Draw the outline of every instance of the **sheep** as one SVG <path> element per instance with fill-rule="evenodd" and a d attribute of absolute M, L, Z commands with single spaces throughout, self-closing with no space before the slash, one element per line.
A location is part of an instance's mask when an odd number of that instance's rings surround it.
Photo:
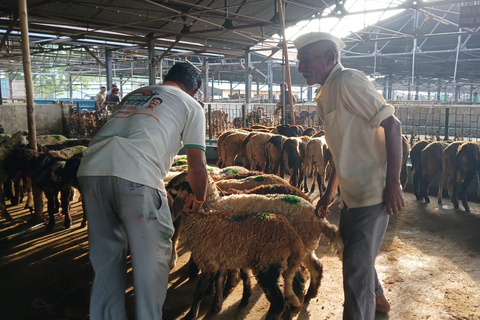
<path fill-rule="evenodd" d="M 428 140 L 424 140 L 416 143 L 412 148 L 410 152 L 411 166 L 412 164 L 411 170 L 414 171 L 413 178 L 413 191 L 418 201 L 422 199 L 419 188 L 422 175 L 421 158 L 421 152 L 426 146 L 433 141 Z"/>
<path fill-rule="evenodd" d="M 308 136 L 313 137 L 317 132 L 314 128 L 308 127 L 310 128 L 307 128 L 303 131 L 302 136 Z"/>
<path fill-rule="evenodd" d="M 13 219 L 6 209 L 5 198 L 3 194 L 3 188 L 1 188 L 8 179 L 8 174 L 4 168 L 4 163 L 6 160 L 15 149 L 19 147 L 25 147 L 28 143 L 27 139 L 28 133 L 27 131 L 20 131 L 13 134 L 10 138 L 6 138 L 3 144 L 0 148 L 0 205 L 1 215 L 8 221 L 12 221 Z"/>
<path fill-rule="evenodd" d="M 217 163 L 216 161 L 216 166 L 220 168 L 223 166 L 225 159 L 226 155 L 225 154 L 224 139 L 225 141 L 226 137 L 236 132 L 235 130 L 228 130 L 218 136 L 217 142 L 218 158 Z"/>
<path fill-rule="evenodd" d="M 251 189 L 260 185 L 279 184 L 288 184 L 288 182 L 282 178 L 275 175 L 269 174 L 264 174 L 262 175 L 250 176 L 243 179 L 228 179 L 220 180 L 216 182 L 216 186 L 220 189 L 226 191 L 230 189 L 241 189 L 239 190 Z"/>
<path fill-rule="evenodd" d="M 91 141 L 91 139 L 87 138 L 83 138 L 85 139 L 69 139 L 61 141 L 59 141 L 53 144 L 46 144 L 42 146 L 48 150 L 60 150 L 72 147 L 79 146 L 83 146 L 88 147 Z"/>
<path fill-rule="evenodd" d="M 73 146 L 75 147 L 71 147 L 59 150 L 54 150 L 48 151 L 49 154 L 54 157 L 59 158 L 65 159 L 65 160 L 70 158 L 77 154 L 82 153 L 88 148 L 84 146 Z"/>
<path fill-rule="evenodd" d="M 424 199 L 427 203 L 431 202 L 428 196 L 428 188 L 431 181 L 438 173 L 441 173 L 442 167 L 442 153 L 449 143 L 443 142 L 438 142 L 436 141 L 431 143 L 424 148 L 421 153 L 421 158 L 422 178 L 420 184 L 420 197 Z"/>
<path fill-rule="evenodd" d="M 281 158 L 281 153 L 283 144 L 286 138 L 285 136 L 277 134 L 269 138 L 265 146 L 267 160 L 267 164 L 268 162 L 266 173 L 279 174 L 279 170 Z"/>
<path fill-rule="evenodd" d="M 243 167 L 239 166 L 229 166 L 221 169 L 217 168 L 213 168 L 209 171 L 213 179 L 216 180 L 228 179 L 229 178 L 237 175 L 238 174 L 246 173 L 250 172 L 249 170 Z"/>
<path fill-rule="evenodd" d="M 244 141 L 249 135 L 249 133 L 242 131 L 238 131 L 226 137 L 223 144 L 225 157 L 223 161 L 222 167 L 229 166 L 235 166 L 235 160 L 238 154 L 241 154 L 243 159 L 243 153 L 241 153 L 242 147 Z"/>
<path fill-rule="evenodd" d="M 270 213 L 257 213 L 238 215 L 215 210 L 196 214 L 183 214 L 182 232 L 185 236 L 185 247 L 190 250 L 194 261 L 202 272 L 201 276 L 194 294 L 194 300 L 191 308 L 183 320 L 196 319 L 203 295 L 219 270 L 251 268 L 271 305 L 265 319 L 279 319 L 285 308 L 285 299 L 295 307 L 301 307 L 301 302 L 293 290 L 292 284 L 295 273 L 301 262 L 301 257 L 304 250 L 302 241 L 286 218 L 281 215 L 277 215 Z M 218 312 L 222 304 L 221 290 L 217 290 L 217 297 L 215 302 L 214 311 Z M 277 282 L 280 274 L 283 274 L 285 284 L 283 297 Z"/>
<path fill-rule="evenodd" d="M 224 180 L 228 180 L 232 179 L 239 180 L 247 178 L 247 177 L 263 175 L 265 173 L 263 173 L 259 171 L 255 171 L 247 170 L 247 171 L 233 174 L 226 176 L 222 176 L 222 177 L 211 174 L 212 177 L 214 181 Z"/>
<path fill-rule="evenodd" d="M 310 139 L 306 145 L 305 154 L 301 168 L 301 174 L 304 178 L 304 191 L 308 193 L 308 176 L 313 168 L 313 181 L 309 192 L 313 193 L 315 189 L 315 176 L 317 181 L 319 189 L 321 195 L 325 187 L 325 182 L 326 168 L 327 164 L 324 158 L 324 151 L 328 148 L 324 136 L 319 138 L 314 138 Z"/>
<path fill-rule="evenodd" d="M 37 143 L 41 144 L 42 145 L 50 145 L 67 140 L 69 140 L 64 136 L 59 134 L 53 135 L 54 134 L 50 134 L 48 135 L 40 135 L 36 137 Z"/>
<path fill-rule="evenodd" d="M 280 175 L 283 179 L 285 170 L 290 174 L 290 184 L 294 186 L 300 186 L 302 178 L 301 175 L 301 167 L 305 154 L 305 148 L 307 143 L 311 137 L 303 136 L 301 137 L 287 138 L 283 144 L 282 151 L 282 160 L 284 160 L 280 162 Z"/>
<path fill-rule="evenodd" d="M 323 268 L 321 263 L 316 256 L 314 252 L 319 244 L 320 239 L 322 232 L 328 238 L 333 249 L 340 255 L 343 248 L 343 244 L 337 227 L 331 224 L 325 219 L 319 218 L 315 211 L 315 207 L 309 202 L 299 197 L 288 195 L 257 195 L 251 194 L 245 195 L 234 195 L 221 197 L 216 185 L 210 177 L 207 186 L 205 208 L 215 210 L 219 210 L 239 214 L 246 214 L 254 212 L 270 212 L 284 215 L 290 222 L 301 238 L 305 247 L 305 251 L 303 255 L 303 260 L 311 276 L 310 285 L 305 298 L 307 300 L 317 296 L 322 276 Z M 185 190 L 192 193 L 190 188 L 184 177 L 178 177 L 172 180 L 166 189 L 174 198 L 176 194 Z"/>
<path fill-rule="evenodd" d="M 31 181 L 33 192 L 35 211 L 32 215 L 32 222 L 38 223 L 43 221 L 43 201 L 42 192 L 44 192 L 48 203 L 49 222 L 47 225 L 47 230 L 52 230 L 55 223 L 54 215 L 58 210 L 58 193 L 61 192 L 62 206 L 62 212 L 65 217 L 64 226 L 68 229 L 71 225 L 71 219 L 69 215 L 69 199 L 71 195 L 71 187 L 79 188 L 78 182 L 76 176 L 80 162 L 80 154 L 68 159 L 57 157 L 51 153 L 56 151 L 37 152 L 31 149 L 17 149 L 12 152 L 9 158 L 6 162 L 6 166 L 11 174 L 15 174 L 20 171 L 27 176 Z M 82 226 L 86 225 L 85 214 Z"/>
<path fill-rule="evenodd" d="M 250 137 L 248 141 L 245 146 L 245 156 L 249 165 L 249 170 L 255 170 L 260 167 L 260 171 L 265 172 L 267 167 L 266 146 L 265 148 L 267 142 L 273 135 L 269 133 L 258 133 Z"/>
<path fill-rule="evenodd" d="M 472 180 L 475 173 L 479 176 L 480 162 L 480 144 L 477 142 L 464 142 L 459 148 L 455 158 L 455 164 L 457 173 L 456 180 L 454 184 L 452 202 L 457 210 L 459 207 L 458 199 L 460 194 L 461 200 L 466 212 L 470 212 L 467 197 L 467 192 L 469 185 Z M 480 184 L 479 182 L 479 191 L 477 191 L 477 196 L 480 194 Z M 459 188 L 459 184 L 461 183 L 460 191 Z"/>
<path fill-rule="evenodd" d="M 404 190 L 405 190 L 407 182 L 408 175 L 407 172 L 407 163 L 409 152 L 409 146 L 408 139 L 404 136 L 402 136 L 402 156 L 401 171 L 400 178 L 401 184 Z"/>
<path fill-rule="evenodd" d="M 442 160 L 442 173 L 441 178 L 439 183 L 439 187 L 437 199 L 439 204 L 442 204 L 442 195 L 444 186 L 446 185 L 449 197 L 452 199 L 453 193 L 453 188 L 454 182 L 456 178 L 456 174 L 455 157 L 457 153 L 459 148 L 464 142 L 462 141 L 456 141 L 447 146 L 442 153 L 441 162 Z"/>
<path fill-rule="evenodd" d="M 252 189 L 243 190 L 231 189 L 222 193 L 226 196 L 234 194 L 263 194 L 261 195 L 270 194 L 285 194 L 294 195 L 302 198 L 310 202 L 311 202 L 310 198 L 303 192 L 299 189 L 293 186 L 286 184 L 271 184 L 267 185 L 261 185 L 256 187 Z"/>
<path fill-rule="evenodd" d="M 296 137 L 301 136 L 304 130 L 303 129 L 301 126 L 291 126 L 287 124 L 283 124 L 285 125 L 279 125 L 275 128 L 278 133 L 287 137 Z"/>

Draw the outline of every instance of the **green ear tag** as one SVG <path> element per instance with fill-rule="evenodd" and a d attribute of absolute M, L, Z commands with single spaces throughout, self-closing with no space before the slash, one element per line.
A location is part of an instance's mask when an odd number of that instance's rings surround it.
<path fill-rule="evenodd" d="M 263 176 L 259 175 L 260 176 L 256 176 L 254 179 L 255 181 L 260 182 L 265 180 L 265 178 Z"/>
<path fill-rule="evenodd" d="M 237 174 L 238 172 L 238 170 L 234 169 L 233 168 L 230 172 L 233 174 Z"/>

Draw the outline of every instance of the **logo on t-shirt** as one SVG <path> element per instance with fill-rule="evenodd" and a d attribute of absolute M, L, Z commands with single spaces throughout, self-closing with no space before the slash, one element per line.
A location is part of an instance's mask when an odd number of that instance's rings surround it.
<path fill-rule="evenodd" d="M 125 97 L 123 101 L 119 105 L 118 110 L 114 113 L 113 118 L 127 118 L 134 115 L 144 115 L 152 117 L 159 121 L 158 117 L 152 112 L 164 101 L 158 96 L 160 93 L 147 89 L 137 89 Z"/>

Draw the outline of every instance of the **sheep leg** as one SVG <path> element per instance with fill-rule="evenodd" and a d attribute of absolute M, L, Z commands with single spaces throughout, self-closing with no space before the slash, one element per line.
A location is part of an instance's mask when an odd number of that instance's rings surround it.
<path fill-rule="evenodd" d="M 437 197 L 438 203 L 438 204 L 442 204 L 443 200 L 443 190 L 446 183 L 448 179 L 449 174 L 448 173 L 445 169 L 442 173 L 441 178 L 439 184 L 439 188 Z"/>
<path fill-rule="evenodd" d="M 202 273 L 202 274 L 196 288 L 194 295 L 194 300 L 190 309 L 186 316 L 182 320 L 192 320 L 197 318 L 201 302 L 204 294 L 207 289 L 215 278 L 215 272 L 209 272 L 207 273 Z"/>
<path fill-rule="evenodd" d="M 285 309 L 286 305 L 284 297 L 278 285 L 278 279 L 280 275 L 280 267 L 277 265 L 272 265 L 265 270 L 260 271 L 257 275 L 257 280 L 264 292 L 268 300 L 271 304 L 267 314 L 265 320 L 279 320 L 281 315 Z"/>
<path fill-rule="evenodd" d="M 226 277 L 226 271 L 224 270 L 219 270 L 216 275 L 214 284 L 215 288 L 215 295 L 212 307 L 211 306 L 211 311 L 216 314 L 219 313 L 222 308 L 224 297 L 223 293 L 224 285 Z"/>
<path fill-rule="evenodd" d="M 301 168 L 298 169 L 299 173 L 299 174 L 297 186 L 300 190 L 302 185 L 303 180 L 307 181 L 306 172 L 305 174 L 305 169 Z M 308 188 L 306 184 L 304 182 L 305 192 L 308 192 Z"/>
<path fill-rule="evenodd" d="M 297 269 L 295 276 L 292 283 L 293 290 L 297 297 L 302 297 L 303 300 L 305 281 L 305 280 L 302 275 L 300 269 Z M 289 303 L 286 309 L 282 315 L 282 320 L 289 320 L 291 319 L 297 314 L 301 311 L 301 307 L 296 307 Z"/>
<path fill-rule="evenodd" d="M 35 210 L 31 211 L 32 219 L 31 219 L 33 223 L 38 223 L 43 222 L 43 208 L 44 204 L 42 190 L 37 187 L 32 187 L 33 193 L 34 209 Z"/>
<path fill-rule="evenodd" d="M 62 213 L 64 216 L 64 225 L 65 229 L 71 228 L 72 220 L 69 213 L 70 211 L 70 199 L 72 192 L 71 188 L 69 187 L 68 187 L 61 190 L 61 199 Z"/>
<path fill-rule="evenodd" d="M 475 173 L 476 172 L 467 172 L 465 176 L 465 178 L 462 184 L 460 191 L 460 197 L 462 201 L 462 205 L 464 206 L 466 212 L 470 212 L 470 211 L 467 198 L 467 194 L 468 188 L 472 180 Z"/>
<path fill-rule="evenodd" d="M 477 194 L 477 198 L 480 199 L 480 170 L 478 171 L 477 172 L 477 182 L 478 180 L 477 184 L 478 182 Z"/>
<path fill-rule="evenodd" d="M 240 275 L 243 282 L 243 292 L 242 299 L 240 303 L 240 307 L 243 307 L 247 305 L 250 297 L 251 297 L 252 293 L 251 282 L 248 270 L 241 269 L 240 271 Z"/>
<path fill-rule="evenodd" d="M 80 193 L 80 197 L 82 204 L 83 214 L 83 218 L 81 223 L 80 228 L 82 228 L 86 227 L 87 223 L 87 218 L 86 214 L 85 209 L 84 199 L 81 194 L 81 191 L 78 189 Z"/>
<path fill-rule="evenodd" d="M 24 209 L 29 209 L 29 210 L 31 214 L 33 213 L 34 203 L 34 199 L 31 180 L 28 176 L 24 180 L 24 185 L 27 196 L 27 198 Z"/>
<path fill-rule="evenodd" d="M 14 191 L 13 193 L 12 185 L 12 181 L 11 179 L 7 179 L 4 183 L 3 185 L 4 193 L 4 197 L 11 201 L 11 202 L 13 206 Z"/>
<path fill-rule="evenodd" d="M 6 209 L 5 197 L 4 197 L 2 188 L 0 188 L 0 207 L 2 215 L 7 221 L 12 221 L 13 219 Z"/>
<path fill-rule="evenodd" d="M 455 209 L 459 209 L 459 186 L 462 180 L 461 181 L 461 177 L 460 173 L 458 173 L 458 176 L 455 180 L 454 178 L 453 186 L 453 190 L 451 198 L 451 202 L 453 203 Z"/>
<path fill-rule="evenodd" d="M 417 200 L 422 200 L 422 198 L 419 192 L 419 188 L 420 182 L 422 175 L 422 173 L 420 169 L 418 169 L 414 172 L 413 177 L 413 189 L 414 195 L 415 195 Z"/>
<path fill-rule="evenodd" d="M 225 297 L 229 295 L 237 285 L 239 281 L 239 270 L 237 269 L 233 269 L 227 271 L 225 286 L 223 290 L 223 296 Z"/>
<path fill-rule="evenodd" d="M 304 262 L 310 274 L 310 279 L 311 277 L 310 283 L 305 299 L 306 302 L 310 301 L 310 299 L 315 298 L 318 294 L 321 283 L 323 272 L 323 265 L 316 256 L 314 252 L 313 252 L 305 257 Z"/>
<path fill-rule="evenodd" d="M 54 228 L 55 222 L 54 216 L 55 210 L 55 199 L 58 194 L 54 192 L 49 191 L 44 193 L 47 199 L 47 205 L 49 217 L 49 220 L 47 226 L 47 231 L 51 230 Z"/>
<path fill-rule="evenodd" d="M 431 176 L 433 175 L 426 174 L 424 176 L 423 174 L 420 184 L 420 196 L 426 201 L 424 202 L 430 203 L 430 200 L 428 196 L 429 184 L 433 177 Z"/>
<path fill-rule="evenodd" d="M 170 265 L 170 269 L 172 269 L 175 267 L 177 259 L 178 259 L 177 248 L 179 240 L 181 219 L 177 218 L 174 222 L 174 233 L 171 240 L 172 242 L 172 251 Z"/>
<path fill-rule="evenodd" d="M 198 276 L 200 270 L 194 261 L 191 257 L 188 263 L 188 271 L 189 281 L 194 281 Z"/>

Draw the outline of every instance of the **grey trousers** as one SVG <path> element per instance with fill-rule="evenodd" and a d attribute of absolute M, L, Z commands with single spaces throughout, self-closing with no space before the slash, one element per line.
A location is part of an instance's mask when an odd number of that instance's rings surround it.
<path fill-rule="evenodd" d="M 375 260 L 378 253 L 389 221 L 389 216 L 386 211 L 384 203 L 367 207 L 349 209 L 345 204 L 340 214 L 340 221 L 339 226 L 341 235 L 344 242 L 343 267 L 344 293 L 345 297 L 343 319 L 346 320 L 373 320 L 375 316 L 376 298 L 383 294 L 383 290 L 379 282 L 375 268 Z"/>
<path fill-rule="evenodd" d="M 127 244 L 130 249 L 133 273 L 136 320 L 162 320 L 162 307 L 166 296 L 172 245 L 171 240 L 174 230 L 166 196 L 150 187 L 115 177 L 79 177 L 79 180 L 88 220 L 88 235 L 90 251 L 89 255 L 94 272 L 90 303 L 90 320 L 126 320 L 125 293 L 127 282 Z"/>

